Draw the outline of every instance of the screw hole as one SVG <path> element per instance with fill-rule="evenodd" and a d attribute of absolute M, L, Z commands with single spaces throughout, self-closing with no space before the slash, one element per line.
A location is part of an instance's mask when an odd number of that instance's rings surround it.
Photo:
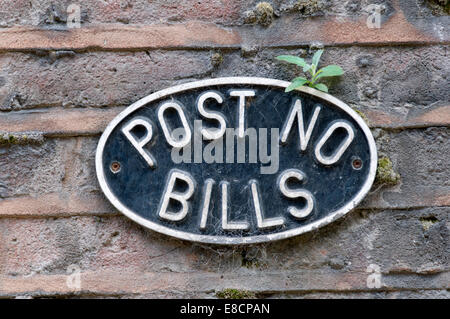
<path fill-rule="evenodd" d="M 363 164 L 362 160 L 359 158 L 355 158 L 354 160 L 353 158 L 352 165 L 353 169 L 358 170 L 362 168 Z"/>
<path fill-rule="evenodd" d="M 115 161 L 116 162 L 112 162 L 110 167 L 111 171 L 115 174 L 119 172 L 121 168 L 121 167 L 120 163 Z"/>

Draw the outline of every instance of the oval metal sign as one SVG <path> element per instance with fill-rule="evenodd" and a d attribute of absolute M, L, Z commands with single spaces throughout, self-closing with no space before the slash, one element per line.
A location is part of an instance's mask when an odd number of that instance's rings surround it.
<path fill-rule="evenodd" d="M 96 156 L 96 166 L 99 183 L 106 196 L 117 209 L 136 222 L 155 231 L 182 239 L 200 242 L 224 244 L 241 244 L 263 242 L 282 239 L 310 231 L 330 223 L 353 209 L 368 192 L 374 180 L 377 162 L 376 146 L 368 126 L 350 107 L 332 96 L 307 87 L 287 93 L 283 92 L 290 82 L 263 78 L 232 77 L 205 80 L 180 85 L 151 94 L 128 107 L 109 124 L 99 141 Z"/>

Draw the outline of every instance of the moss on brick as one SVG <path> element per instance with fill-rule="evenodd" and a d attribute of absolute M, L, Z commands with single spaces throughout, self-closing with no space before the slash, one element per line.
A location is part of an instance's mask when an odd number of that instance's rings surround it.
<path fill-rule="evenodd" d="M 365 114 L 365 113 L 356 108 L 352 108 L 368 125 L 369 123 L 368 117 Z"/>
<path fill-rule="evenodd" d="M 375 183 L 381 185 L 397 185 L 400 180 L 400 175 L 396 172 L 394 171 L 392 163 L 390 159 L 386 156 L 383 156 L 378 159 L 378 164 L 376 176 Z"/>
<path fill-rule="evenodd" d="M 307 15 L 312 15 L 319 11 L 323 8 L 323 3 L 319 0 L 298 0 L 294 7 L 297 11 L 304 15 L 309 16 Z"/>
<path fill-rule="evenodd" d="M 256 5 L 255 9 L 246 13 L 245 23 L 252 24 L 257 23 L 263 26 L 268 26 L 272 23 L 274 15 L 274 11 L 272 6 L 270 3 L 266 2 L 261 2 Z"/>
<path fill-rule="evenodd" d="M 221 299 L 252 299 L 256 298 L 255 294 L 252 292 L 244 290 L 229 288 L 227 288 L 221 291 L 217 292 L 216 291 L 216 296 Z"/>
<path fill-rule="evenodd" d="M 431 216 L 427 217 L 422 217 L 421 216 L 420 221 L 424 230 L 427 231 L 436 223 L 440 221 L 436 218 L 437 217 Z"/>
<path fill-rule="evenodd" d="M 34 144 L 38 144 L 42 143 L 44 139 L 42 134 L 38 133 L 30 132 L 32 133 L 16 133 L 0 132 L 0 145 L 12 145 L 19 144 L 17 145 Z"/>
<path fill-rule="evenodd" d="M 450 13 L 450 1 L 448 0 L 428 0 L 427 3 L 428 6 L 431 10 L 433 15 L 439 15 L 437 16 L 444 15 L 449 15 Z"/>
<path fill-rule="evenodd" d="M 261 263 L 257 260 L 249 260 L 243 259 L 242 264 L 243 267 L 251 269 L 252 268 L 258 268 L 260 269 L 265 267 L 265 264 Z"/>
<path fill-rule="evenodd" d="M 256 246 L 252 247 L 250 247 L 242 249 L 241 253 L 242 263 L 242 267 L 248 268 L 250 269 L 252 268 L 263 269 L 267 267 L 267 264 L 265 260 L 265 258 L 261 257 L 266 255 L 266 254 L 263 249 L 261 249 Z"/>
<path fill-rule="evenodd" d="M 222 55 L 222 54 L 215 52 L 211 57 L 211 62 L 214 67 L 217 67 L 222 64 L 224 59 Z"/>

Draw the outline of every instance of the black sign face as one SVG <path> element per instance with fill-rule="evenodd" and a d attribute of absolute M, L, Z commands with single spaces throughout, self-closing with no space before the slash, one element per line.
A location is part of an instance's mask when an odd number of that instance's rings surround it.
<path fill-rule="evenodd" d="M 355 111 L 342 102 L 329 95 L 310 88 L 284 93 L 289 82 L 260 78 L 240 78 L 212 79 L 184 84 L 154 93 L 129 106 L 111 122 L 100 139 L 96 156 L 97 175 L 102 189 L 113 205 L 127 216 L 147 228 L 182 239 L 208 243 L 240 244 L 270 241 L 290 237 L 321 227 L 344 215 L 358 204 L 369 190 L 374 180 L 377 160 L 375 143 L 368 127 Z"/>

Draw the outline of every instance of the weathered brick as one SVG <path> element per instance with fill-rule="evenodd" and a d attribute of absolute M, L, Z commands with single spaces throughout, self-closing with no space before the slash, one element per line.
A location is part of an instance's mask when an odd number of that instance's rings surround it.
<path fill-rule="evenodd" d="M 97 193 L 77 194 L 72 194 L 69 192 L 62 191 L 57 193 L 50 193 L 31 196 L 25 196 L 2 199 L 0 201 L 0 216 L 17 217 L 23 218 L 26 217 L 54 217 L 71 216 L 94 215 L 114 215 L 118 213 L 105 199 L 103 195 Z"/>
<path fill-rule="evenodd" d="M 6 54 L 0 56 L 1 72 L 5 79 L 5 83 L 0 89 L 0 109 L 7 110 L 53 106 L 107 106 L 128 105 L 156 90 L 172 85 L 186 78 L 202 77 L 210 72 L 212 68 L 209 52 L 152 52 L 118 53 L 94 53 L 78 54 L 73 57 L 65 57 L 52 63 L 45 57 L 33 54 Z M 34 74 L 40 74 L 37 78 Z"/>
<path fill-rule="evenodd" d="M 450 206 L 450 182 L 448 178 L 450 174 L 449 140 L 450 128 L 446 128 L 430 128 L 423 130 L 407 130 L 399 133 L 385 132 L 379 137 L 377 142 L 380 154 L 386 154 L 393 160 L 395 169 L 399 172 L 401 179 L 400 184 L 394 187 L 383 188 L 378 187 L 377 191 L 370 193 L 361 206 L 366 208 L 375 207 L 408 208 L 413 202 L 419 206 Z"/>
<path fill-rule="evenodd" d="M 361 108 L 368 119 L 370 127 L 391 129 L 414 128 L 421 128 L 445 126 L 449 126 L 450 120 L 450 105 L 441 105 L 437 103 L 431 105 L 427 108 L 423 109 L 419 109 L 411 108 L 406 116 L 402 116 L 398 114 L 393 115 L 381 110 L 366 108 Z"/>
<path fill-rule="evenodd" d="M 51 193 L 66 193 L 66 195 L 54 196 L 55 200 L 53 207 L 59 207 L 64 202 L 69 203 L 68 198 L 72 195 L 80 194 L 80 196 L 98 191 L 99 187 L 95 178 L 94 157 L 96 144 L 96 140 L 90 139 L 84 140 L 80 138 L 76 139 L 48 140 L 41 145 L 0 145 L 0 164 L 3 168 L 0 172 L 0 198 L 25 195 L 40 196 Z M 15 206 L 1 201 L 4 206 L 5 212 L 9 214 L 14 213 L 10 210 Z M 42 206 L 44 200 L 40 197 L 35 203 L 37 209 Z M 29 207 L 33 201 L 29 199 L 22 207 Z M 18 211 L 29 211 L 29 208 L 24 209 L 17 207 Z"/>
<path fill-rule="evenodd" d="M 310 19 L 304 19 L 315 13 L 306 14 L 295 4 L 275 8 L 278 16 L 269 28 L 262 30 L 258 26 L 246 27 L 239 26 L 245 21 L 246 9 L 254 9 L 243 1 L 230 1 L 225 4 L 219 1 L 207 2 L 187 1 L 169 5 L 160 0 L 144 8 L 142 1 L 136 4 L 126 3 L 123 9 L 117 1 L 106 4 L 97 2 L 93 4 L 81 5 L 83 28 L 68 30 L 65 25 L 66 19 L 64 10 L 69 2 L 52 5 L 45 3 L 33 9 L 33 18 L 28 13 L 30 8 L 13 16 L 6 15 L 3 25 L 8 26 L 16 24 L 40 25 L 40 28 L 24 27 L 15 27 L 1 31 L 0 50 L 17 50 L 46 48 L 76 50 L 90 48 L 115 49 L 151 48 L 236 46 L 240 44 L 281 47 L 300 45 L 316 41 L 331 45 L 341 44 L 436 43 L 448 42 L 448 21 L 443 18 L 424 13 L 418 18 L 407 1 L 399 1 L 393 4 L 386 0 L 381 28 L 370 29 L 367 24 L 367 8 L 370 3 L 366 2 L 357 10 L 345 7 L 336 0 L 325 7 L 327 16 Z M 235 26 L 230 33 L 212 24 L 203 25 L 204 22 L 222 23 Z M 13 12 L 23 10 L 24 2 L 10 6 Z M 183 22 L 176 25 L 155 25 L 154 23 L 175 21 Z M 99 26 L 103 22 L 123 22 L 117 26 L 106 24 Z M 123 24 L 138 24 L 138 27 Z M 329 10 L 337 4 L 338 8 Z M 145 25 L 153 22 L 152 26 Z M 204 21 L 199 23 L 193 21 Z"/>
<path fill-rule="evenodd" d="M 410 23 L 400 11 L 394 15 L 383 24 L 381 28 L 369 29 L 366 23 L 367 17 L 364 16 L 350 19 L 346 19 L 341 17 L 331 17 L 306 20 L 296 17 L 292 19 L 282 19 L 278 21 L 265 33 L 260 32 L 255 29 L 249 29 L 242 33 L 242 37 L 246 43 L 250 43 L 264 47 L 281 47 L 294 46 L 302 44 L 308 44 L 312 42 L 317 41 L 327 45 L 360 44 L 372 45 L 377 44 L 393 44 L 436 43 L 448 41 L 448 37 L 444 35 L 441 39 L 431 28 L 427 28 L 426 32 Z M 302 29 L 302 33 L 297 31 Z"/>
<path fill-rule="evenodd" d="M 366 274 L 356 273 L 345 274 L 310 271 L 280 274 L 266 273 L 259 275 L 257 281 L 250 274 L 233 274 L 219 275 L 199 272 L 195 273 L 138 273 L 103 271 L 82 273 L 81 294 L 118 295 L 132 292 L 139 295 L 174 291 L 181 292 L 185 296 L 193 293 L 219 291 L 227 287 L 254 291 L 259 294 L 279 292 L 283 291 L 293 293 L 310 290 L 323 291 L 350 291 L 367 290 L 366 283 Z M 22 294 L 42 296 L 51 295 L 76 295 L 78 291 L 66 285 L 67 275 L 37 275 L 32 277 L 0 277 L 0 294 L 4 296 Z M 419 290 L 446 290 L 449 277 L 446 272 L 430 278 L 425 278 L 410 276 L 397 277 L 401 279 L 389 289 L 393 290 L 397 289 L 402 290 L 413 281 L 420 285 Z M 315 278 L 315 283 L 310 282 L 311 277 Z"/>
<path fill-rule="evenodd" d="M 150 294 L 173 293 L 184 296 L 232 288 L 248 290 L 263 294 L 278 293 L 304 293 L 310 291 L 342 292 L 371 291 L 367 284 L 367 279 L 370 274 L 366 269 L 369 264 L 379 265 L 381 272 L 381 287 L 372 291 L 390 291 L 410 289 L 447 289 L 450 284 L 448 268 L 448 213 L 443 209 L 439 211 L 379 212 L 365 217 L 355 214 L 338 223 L 320 230 L 315 234 L 305 235 L 280 242 L 243 248 L 218 247 L 197 245 L 170 239 L 144 230 L 124 218 L 104 219 L 80 218 L 48 220 L 36 219 L 32 220 L 2 219 L 2 273 L 0 277 L 0 295 L 31 294 L 44 295 L 77 293 L 66 285 L 66 270 L 71 265 L 77 265 L 81 271 L 81 293 L 98 294 Z M 424 230 L 420 218 L 431 213 L 439 220 L 428 230 Z M 343 259 L 344 267 L 338 270 L 330 264 L 330 259 Z M 420 267 L 428 267 L 433 262 L 434 272 L 426 273 L 420 271 Z M 260 252 L 253 255 L 253 264 L 248 263 L 249 253 L 252 249 Z M 401 272 L 396 271 L 399 264 L 404 268 Z"/>
<path fill-rule="evenodd" d="M 364 111 L 383 112 L 388 112 L 391 118 L 395 116 L 403 119 L 407 116 L 413 116 L 414 112 L 419 112 L 439 105 L 448 105 L 450 100 L 450 92 L 444 89 L 447 85 L 448 79 L 448 69 L 447 46 L 426 46 L 424 47 L 391 47 L 361 48 L 357 47 L 341 48 L 327 48 L 324 53 L 319 66 L 334 64 L 341 65 L 345 72 L 343 76 L 324 80 L 330 89 L 330 93 L 347 103 Z M 275 60 L 276 56 L 283 54 L 304 55 L 304 50 L 294 49 L 261 49 L 252 57 L 242 57 L 240 53 L 231 53 L 224 56 L 224 61 L 220 67 L 211 74 L 215 76 L 258 76 L 281 79 L 289 81 L 302 74 L 301 70 L 290 64 Z M 402 73 L 419 65 L 423 66 L 422 74 L 417 74 L 417 78 L 427 77 L 430 81 L 415 81 L 416 77 L 410 74 L 408 81 L 401 81 L 404 77 Z M 315 50 L 309 50 L 304 57 L 309 62 Z M 370 60 L 370 64 L 362 66 L 359 61 L 363 57 Z M 448 118 L 448 111 L 444 111 L 444 117 Z M 391 74 L 390 79 L 386 74 Z"/>
<path fill-rule="evenodd" d="M 33 193 L 37 194 L 45 192 L 55 191 L 60 189 L 64 171 L 61 167 L 62 159 L 56 155 L 56 146 L 54 142 L 48 142 L 43 145 L 3 145 L 0 149 L 0 164 L 2 168 L 0 172 L 0 198 L 12 196 L 18 196 Z"/>
<path fill-rule="evenodd" d="M 0 55 L 0 64 L 2 68 L 3 86 L 0 86 L 0 109 L 7 110 L 52 106 L 126 106 L 157 90 L 185 81 L 210 77 L 233 76 L 258 76 L 288 80 L 291 80 L 300 73 L 294 66 L 275 60 L 276 56 L 282 54 L 299 54 L 299 50 L 273 49 L 257 50 L 254 56 L 246 57 L 237 52 L 223 52 L 223 63 L 218 67 L 213 67 L 210 51 L 159 51 L 128 53 L 99 52 L 93 53 L 81 53 L 74 56 L 61 58 L 52 63 L 47 56 L 33 54 L 13 53 Z M 446 45 L 425 47 L 340 48 L 328 48 L 324 54 L 321 65 L 340 64 L 346 72 L 344 76 L 326 81 L 330 88 L 330 93 L 352 106 L 373 112 L 388 112 L 392 117 L 407 118 L 415 113 L 448 104 L 450 97 L 448 90 L 443 90 L 447 83 L 446 58 Z M 422 56 L 428 57 L 419 63 L 425 67 L 423 75 L 432 80 L 426 82 L 410 81 L 400 81 L 401 77 L 386 78 L 386 74 L 395 70 L 397 74 L 414 67 Z M 370 56 L 371 64 L 363 67 L 358 62 L 361 57 Z M 35 73 L 41 74 L 37 80 L 29 75 Z M 305 59 L 310 59 L 314 50 L 311 50 Z M 444 117 L 448 118 L 448 111 L 444 110 Z"/>
<path fill-rule="evenodd" d="M 214 276 L 224 275 L 225 279 L 219 286 L 234 286 L 244 289 L 248 287 L 259 290 L 281 290 L 285 280 L 304 275 L 310 279 L 291 283 L 287 290 L 327 289 L 338 290 L 365 289 L 365 282 L 369 274 L 366 270 L 371 263 L 379 266 L 381 275 L 386 277 L 385 287 L 433 288 L 446 287 L 450 282 L 437 280 L 435 275 L 444 274 L 438 278 L 447 278 L 449 250 L 448 208 L 406 211 L 354 212 L 347 217 L 318 231 L 278 242 L 240 247 L 233 247 L 193 244 L 175 239 L 146 230 L 124 217 L 80 217 L 49 219 L 14 219 L 4 218 L 0 220 L 1 238 L 1 275 L 8 277 L 19 277 L 40 274 L 64 274 L 70 265 L 76 265 L 84 272 L 98 273 L 109 270 L 115 273 L 132 272 L 137 274 L 154 273 L 170 273 L 188 277 L 209 273 Z M 249 275 L 266 276 L 270 282 L 245 280 L 240 286 L 238 279 Z M 198 287 L 192 287 L 192 291 L 202 291 L 200 282 Z M 428 279 L 431 286 L 427 286 Z"/>
<path fill-rule="evenodd" d="M 0 126 L 4 132 L 16 132 L 16 133 L 33 131 L 43 133 L 43 135 L 52 137 L 65 136 L 99 135 L 103 131 L 111 120 L 121 112 L 125 108 L 119 107 L 104 109 L 100 108 L 88 109 L 74 108 L 68 109 L 54 108 L 33 110 L 25 112 L 6 112 L 0 113 Z M 426 118 L 424 121 L 427 122 Z"/>
<path fill-rule="evenodd" d="M 24 112 L 9 112 L 0 113 L 0 126 L 4 132 L 15 133 L 36 132 L 48 137 L 79 136 L 88 136 L 101 134 L 111 120 L 125 109 L 119 106 L 114 108 L 102 109 L 97 108 L 85 109 L 78 108 L 68 109 L 53 108 L 47 109 L 41 109 Z M 450 126 L 450 105 L 443 105 L 435 104 L 423 110 L 419 110 L 411 109 L 411 114 L 401 115 L 394 111 L 391 115 L 388 110 L 386 111 L 376 109 L 372 109 L 365 107 L 360 107 L 368 121 L 369 127 L 374 128 L 397 129 L 423 128 L 444 126 Z"/>
<path fill-rule="evenodd" d="M 225 2 L 217 0 L 205 1 L 189 0 L 168 2 L 163 0 L 153 1 L 138 0 L 134 1 L 113 0 L 109 1 L 92 0 L 77 2 L 81 10 L 81 21 L 82 25 L 113 23 L 130 24 L 148 24 L 164 22 L 185 22 L 191 20 L 204 21 L 228 25 L 240 25 L 244 23 L 247 11 L 254 9 L 255 2 L 240 0 L 230 0 Z M 25 1 L 3 0 L 0 5 L 1 17 L 1 26 L 25 25 L 44 26 L 50 27 L 64 25 L 67 20 L 67 7 L 74 2 L 67 0 L 55 2 L 51 0 L 37 0 L 31 5 Z M 337 0 L 302 1 L 296 0 L 288 0 L 286 1 L 276 1 L 272 4 L 278 19 L 321 17 L 326 16 L 330 17 L 337 16 L 355 19 L 366 18 L 368 11 L 368 6 L 374 2 L 367 0 L 354 0 L 345 2 Z M 384 0 L 376 3 L 385 6 L 381 13 L 382 22 L 384 23 L 400 12 L 410 23 L 423 27 L 434 22 L 440 22 L 439 12 L 435 6 L 430 6 L 432 1 L 423 1 L 412 4 L 407 0 L 392 1 Z M 422 23 L 415 22 L 421 19 Z"/>
<path fill-rule="evenodd" d="M 82 25 L 105 23 L 140 24 L 150 24 L 154 23 L 196 20 L 225 24 L 233 23 L 239 19 L 242 8 L 247 6 L 246 1 L 238 0 L 218 1 L 220 0 L 205 1 L 189 0 L 168 2 L 164 0 L 152 1 L 140 0 L 134 1 L 114 0 L 110 1 L 91 0 L 75 2 L 80 6 L 81 12 L 81 21 Z M 32 7 L 27 1 L 5 0 L 0 3 L 1 21 L 3 26 L 19 25 L 50 26 L 64 25 L 67 20 L 67 7 L 74 2 L 70 0 L 61 0 L 56 2 L 51 0 L 41 0 L 33 2 Z"/>
<path fill-rule="evenodd" d="M 156 49 L 164 48 L 231 47 L 239 45 L 241 37 L 237 33 L 227 29 L 221 28 L 215 25 L 195 22 L 190 22 L 182 25 L 122 26 L 109 25 L 66 30 L 51 30 L 29 27 L 14 27 L 0 30 L 1 39 L 0 44 L 0 50 L 7 51 L 37 50 L 41 49 L 54 50 L 84 50 L 88 49 L 117 50 Z"/>
<path fill-rule="evenodd" d="M 279 299 L 279 298 L 312 299 L 446 299 L 450 298 L 450 292 L 447 290 L 404 290 L 402 291 L 395 291 L 391 292 L 387 291 L 377 292 L 361 292 L 339 293 L 328 292 L 310 293 L 303 293 L 291 294 L 287 293 L 281 294 L 269 294 L 270 298 L 274 298 Z"/>

